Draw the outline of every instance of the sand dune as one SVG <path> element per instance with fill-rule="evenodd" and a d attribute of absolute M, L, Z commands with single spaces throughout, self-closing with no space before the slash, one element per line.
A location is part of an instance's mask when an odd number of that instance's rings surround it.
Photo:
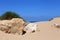
<path fill-rule="evenodd" d="M 0 40 L 60 40 L 60 29 L 53 26 L 51 26 L 55 23 L 59 23 L 60 22 L 60 18 L 57 18 L 51 21 L 38 22 L 35 23 L 38 24 L 38 28 L 36 32 L 34 33 L 26 33 L 25 36 L 19 35 L 7 34 L 1 31 L 0 32 Z"/>

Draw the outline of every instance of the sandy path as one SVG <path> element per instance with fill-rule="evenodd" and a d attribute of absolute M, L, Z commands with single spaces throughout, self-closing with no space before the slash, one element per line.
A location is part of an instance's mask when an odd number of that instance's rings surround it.
<path fill-rule="evenodd" d="M 6 33 L 0 31 L 0 40 L 60 40 L 60 29 L 54 28 L 56 27 L 51 26 L 52 24 L 52 22 L 47 21 L 45 22 L 39 22 L 35 23 L 38 24 L 38 30 L 34 33 L 26 33 L 25 36 L 19 35 L 8 34 L 4 34 Z M 40 31 L 39 32 L 39 30 L 40 30 Z"/>

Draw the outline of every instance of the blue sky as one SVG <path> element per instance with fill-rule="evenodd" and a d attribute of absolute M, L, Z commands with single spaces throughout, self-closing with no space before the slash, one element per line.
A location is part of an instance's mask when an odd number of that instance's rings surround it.
<path fill-rule="evenodd" d="M 17 13 L 23 17 L 23 18 L 26 17 L 28 17 L 25 19 L 32 17 L 37 17 L 33 20 L 35 20 L 35 19 L 40 17 L 41 18 L 45 17 L 45 18 L 49 17 L 47 18 L 51 17 L 60 16 L 60 0 L 0 0 L 0 15 L 1 15 L 7 11 L 12 11 Z M 39 20 L 39 19 L 38 18 L 38 20 Z"/>

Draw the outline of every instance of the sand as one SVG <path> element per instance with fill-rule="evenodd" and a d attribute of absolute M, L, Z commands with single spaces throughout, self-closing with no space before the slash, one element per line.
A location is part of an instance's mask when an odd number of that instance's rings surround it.
<path fill-rule="evenodd" d="M 53 21 L 46 21 L 40 22 L 36 22 L 34 23 L 38 24 L 38 28 L 36 32 L 34 33 L 26 33 L 25 36 L 19 35 L 7 34 L 1 31 L 0 32 L 0 40 L 60 40 L 60 29 L 53 26 L 54 22 L 57 23 L 55 22 L 60 22 L 60 21 L 57 21 L 60 19 Z"/>

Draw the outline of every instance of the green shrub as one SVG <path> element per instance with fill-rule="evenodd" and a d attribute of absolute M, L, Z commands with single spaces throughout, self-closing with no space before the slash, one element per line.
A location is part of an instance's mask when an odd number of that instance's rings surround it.
<path fill-rule="evenodd" d="M 51 18 L 49 21 L 53 20 L 55 18 Z"/>
<path fill-rule="evenodd" d="M 13 18 L 23 18 L 21 17 L 17 14 L 14 12 L 12 12 L 8 11 L 10 12 L 5 12 L 0 18 L 3 20 L 9 20 Z"/>

